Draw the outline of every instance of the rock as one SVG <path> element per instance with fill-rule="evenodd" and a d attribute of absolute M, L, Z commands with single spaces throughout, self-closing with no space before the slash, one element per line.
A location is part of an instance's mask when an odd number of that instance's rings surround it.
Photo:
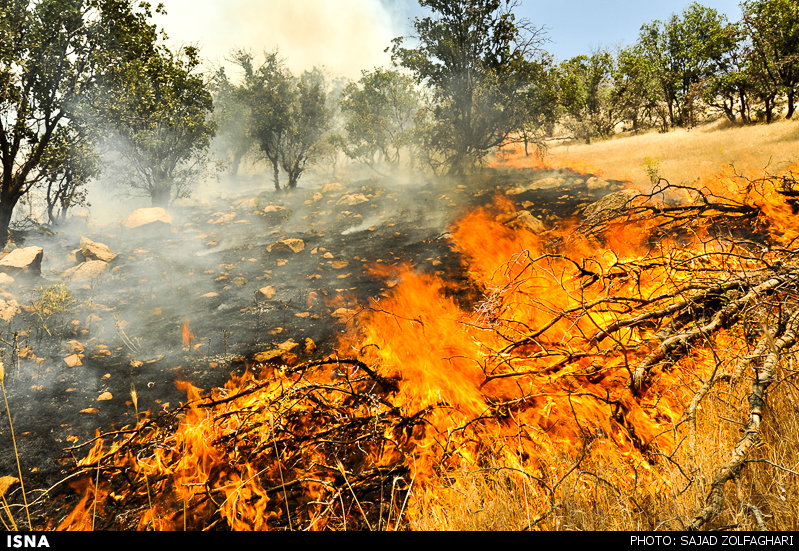
<path fill-rule="evenodd" d="M 18 302 L 13 299 L 6 300 L 0 299 L 0 319 L 6 322 L 10 322 L 16 314 L 20 312 L 20 306 Z"/>
<path fill-rule="evenodd" d="M 12 251 L 0 260 L 0 272 L 9 273 L 20 273 L 41 274 L 41 263 L 43 255 L 43 247 L 31 246 L 31 247 L 19 248 Z"/>
<path fill-rule="evenodd" d="M 526 210 L 522 210 L 506 215 L 502 215 L 497 218 L 497 221 L 504 224 L 513 229 L 521 229 L 529 231 L 536 234 L 545 231 L 545 226 L 543 222 Z"/>
<path fill-rule="evenodd" d="M 141 208 L 134 211 L 127 217 L 121 223 L 123 227 L 129 229 L 144 228 L 144 227 L 156 229 L 160 227 L 167 227 L 172 225 L 172 218 L 162 207 L 152 207 L 150 208 Z"/>
<path fill-rule="evenodd" d="M 276 293 L 276 289 L 272 286 L 271 285 L 262 288 L 258 290 L 258 293 L 265 297 L 266 299 L 270 299 L 274 297 Z"/>
<path fill-rule="evenodd" d="M 298 253 L 304 250 L 305 244 L 302 239 L 294 238 L 274 242 L 266 248 L 271 253 L 278 253 L 291 252 Z"/>
<path fill-rule="evenodd" d="M 14 278 L 5 273 L 0 272 L 0 286 L 6 286 L 10 285 L 14 283 Z"/>
<path fill-rule="evenodd" d="M 77 367 L 82 365 L 82 354 L 76 354 L 72 354 L 64 358 L 64 363 L 69 367 Z"/>
<path fill-rule="evenodd" d="M 83 344 L 76 340 L 72 339 L 67 341 L 63 344 L 61 348 L 62 352 L 68 354 L 72 355 L 77 354 L 84 354 L 85 348 Z"/>
<path fill-rule="evenodd" d="M 354 206 L 360 204 L 365 203 L 370 201 L 364 194 L 358 193 L 352 194 L 346 194 L 341 197 L 337 202 L 338 205 Z"/>
<path fill-rule="evenodd" d="M 80 242 L 80 251 L 76 254 L 76 258 L 83 261 L 90 260 L 99 260 L 107 263 L 113 261 L 117 256 L 117 254 L 113 253 L 108 246 L 102 243 L 95 242 L 85 237 L 81 237 Z"/>
<path fill-rule="evenodd" d="M 100 260 L 89 260 L 69 269 L 62 274 L 62 279 L 77 280 L 90 280 L 96 278 L 108 268 L 108 263 Z"/>
<path fill-rule="evenodd" d="M 600 223 L 617 216 L 622 215 L 628 210 L 632 199 L 639 195 L 638 191 L 630 190 L 622 190 L 607 195 L 595 202 L 585 207 L 582 212 L 584 219 L 584 224 L 589 226 Z"/>
<path fill-rule="evenodd" d="M 327 184 L 322 187 L 321 193 L 325 194 L 326 193 L 332 193 L 337 192 L 343 190 L 343 186 L 337 182 L 333 182 Z"/>

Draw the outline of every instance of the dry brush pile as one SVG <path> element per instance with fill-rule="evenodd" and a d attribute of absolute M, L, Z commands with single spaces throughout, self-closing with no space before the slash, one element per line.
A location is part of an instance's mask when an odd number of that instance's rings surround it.
<path fill-rule="evenodd" d="M 629 193 L 582 218 L 536 233 L 502 223 L 516 207 L 501 196 L 490 206 L 473 210 L 451 227 L 452 246 L 462 254 L 470 285 L 481 290 L 484 300 L 467 307 L 458 301 L 462 288 L 404 266 L 383 274 L 395 280 L 389 293 L 365 307 L 335 356 L 295 365 L 256 364 L 243 376 L 204 396 L 187 384 L 190 401 L 179 410 L 141 418 L 137 426 L 102 435 L 74 451 L 78 459 L 72 484 L 82 498 L 57 502 L 51 526 L 66 529 L 398 529 L 412 528 L 615 529 L 796 528 L 799 465 L 795 346 L 799 329 L 799 225 L 794 214 L 797 180 L 792 173 L 752 180 L 736 175 L 718 176 L 690 187 L 659 181 L 650 194 Z"/>

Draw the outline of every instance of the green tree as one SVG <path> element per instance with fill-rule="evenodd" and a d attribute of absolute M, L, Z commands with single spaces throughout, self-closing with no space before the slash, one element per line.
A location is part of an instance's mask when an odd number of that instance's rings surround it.
<path fill-rule="evenodd" d="M 324 75 L 317 68 L 302 74 L 299 79 L 294 80 L 289 113 L 289 123 L 280 151 L 281 167 L 287 175 L 287 189 L 294 189 L 309 163 L 316 159 L 323 149 L 324 144 L 323 140 L 330 124 L 330 112 L 327 103 L 327 93 Z"/>
<path fill-rule="evenodd" d="M 577 137 L 589 143 L 592 137 L 597 136 L 606 137 L 612 135 L 619 120 L 619 113 L 613 93 L 613 76 L 615 69 L 613 56 L 608 51 L 600 50 L 589 56 L 578 56 L 564 62 L 559 66 L 559 80 L 560 104 L 566 115 L 564 124 L 573 131 Z"/>
<path fill-rule="evenodd" d="M 530 64 L 526 87 L 522 88 L 520 101 L 518 105 L 518 139 L 524 145 L 525 155 L 530 155 L 530 145 L 535 145 L 540 152 L 545 149 L 544 138 L 552 134 L 554 126 L 557 120 L 558 108 L 557 72 L 548 56 L 542 56 L 540 63 Z"/>
<path fill-rule="evenodd" d="M 249 110 L 248 123 L 248 133 L 257 143 L 263 153 L 271 164 L 273 171 L 273 181 L 275 190 L 280 190 L 280 173 L 281 151 L 290 127 L 290 110 L 294 91 L 293 78 L 277 52 L 267 54 L 264 63 L 255 68 L 252 53 L 241 50 L 233 53 L 233 59 L 244 72 L 244 81 L 241 87 L 241 95 Z"/>
<path fill-rule="evenodd" d="M 211 84 L 214 106 L 213 120 L 216 127 L 216 135 L 212 145 L 216 155 L 230 162 L 230 172 L 233 176 L 237 175 L 242 161 L 257 148 L 257 142 L 249 131 L 250 119 L 250 111 L 242 87 L 236 85 L 230 81 L 223 69 L 219 69 L 214 76 Z"/>
<path fill-rule="evenodd" d="M 752 70 L 751 75 L 759 87 L 765 88 L 760 98 L 766 103 L 766 112 L 767 120 L 771 120 L 772 103 L 771 98 L 771 91 L 786 95 L 787 103 L 786 118 L 791 118 L 794 114 L 799 86 L 799 0 L 747 0 L 742 3 L 743 15 L 742 21 L 751 43 Z"/>
<path fill-rule="evenodd" d="M 62 127 L 78 129 L 82 124 L 81 107 L 105 68 L 116 66 L 122 59 L 144 55 L 156 38 L 156 28 L 149 23 L 152 14 L 146 2 L 134 7 L 134 2 L 125 0 L 5 0 L 0 7 L 0 159 L 3 168 L 0 177 L 0 244 L 8 240 L 8 229 L 16 206 L 21 198 L 52 175 L 52 170 L 61 170 L 53 163 L 42 164 L 42 159 L 58 157 L 51 149 L 62 147 L 56 138 Z"/>
<path fill-rule="evenodd" d="M 533 28 L 526 21 L 517 21 L 513 13 L 516 2 L 509 0 L 420 0 L 420 4 L 430 10 L 431 15 L 413 20 L 416 47 L 405 47 L 405 38 L 395 38 L 392 54 L 394 61 L 412 72 L 419 83 L 427 85 L 431 92 L 434 104 L 425 125 L 419 127 L 429 133 L 421 141 L 435 150 L 427 153 L 451 173 L 459 173 L 478 162 L 496 147 L 506 142 L 510 134 L 519 129 L 521 97 L 527 87 L 533 56 L 540 53 L 541 31 Z"/>
<path fill-rule="evenodd" d="M 345 120 L 342 139 L 342 149 L 348 157 L 361 161 L 373 168 L 379 160 L 396 167 L 399 163 L 402 150 L 411 146 L 413 140 L 414 118 L 419 108 L 419 94 L 415 89 L 412 78 L 397 71 L 379 68 L 372 71 L 364 71 L 360 80 L 349 84 L 344 89 L 339 103 Z"/>
<path fill-rule="evenodd" d="M 40 164 L 40 169 L 43 176 L 41 186 L 43 192 L 48 220 L 53 224 L 64 223 L 69 209 L 87 204 L 87 195 L 86 184 L 100 173 L 100 157 L 95 148 L 93 141 L 87 136 L 68 126 L 61 126 L 56 131 L 49 146 L 43 155 Z"/>
<path fill-rule="evenodd" d="M 714 75 L 730 49 L 735 47 L 735 43 L 725 17 L 712 9 L 693 2 L 681 15 L 674 15 L 666 23 L 655 21 L 642 27 L 638 45 L 652 65 L 673 126 L 689 126 L 696 122 L 697 100 L 701 97 L 703 83 Z"/>
<path fill-rule="evenodd" d="M 154 206 L 166 206 L 172 199 L 189 195 L 192 181 L 202 169 L 207 159 L 206 155 L 215 130 L 211 115 L 213 111 L 213 99 L 203 75 L 197 71 L 200 61 L 197 50 L 190 46 L 175 53 L 160 45 L 153 54 L 145 58 L 132 59 L 108 72 L 104 100 L 99 105 L 99 113 L 109 124 L 122 143 L 118 150 L 136 176 L 128 181 L 130 186 L 150 197 Z"/>
<path fill-rule="evenodd" d="M 249 134 L 253 137 L 272 166 L 275 191 L 281 190 L 280 177 L 281 168 L 287 175 L 286 189 L 294 189 L 308 164 L 328 149 L 326 139 L 331 117 L 324 76 L 318 69 L 306 72 L 299 78 L 294 77 L 285 66 L 277 51 L 267 54 L 263 63 L 256 69 L 251 53 L 244 51 L 234 52 L 234 60 L 244 71 L 244 81 L 241 87 L 241 94 L 249 109 Z"/>
<path fill-rule="evenodd" d="M 616 67 L 613 77 L 613 94 L 621 116 L 625 121 L 629 121 L 632 131 L 637 132 L 649 125 L 658 125 L 664 132 L 670 123 L 658 85 L 654 66 L 641 50 L 640 46 L 636 45 L 632 47 L 623 49 L 617 54 Z"/>

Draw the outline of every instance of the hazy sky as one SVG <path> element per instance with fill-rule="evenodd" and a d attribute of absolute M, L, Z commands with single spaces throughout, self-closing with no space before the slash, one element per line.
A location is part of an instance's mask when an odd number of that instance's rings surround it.
<path fill-rule="evenodd" d="M 362 70 L 388 63 L 388 55 L 384 52 L 393 37 L 410 33 L 409 18 L 422 13 L 415 0 L 164 0 L 168 15 L 157 19 L 176 43 L 199 44 L 204 57 L 221 64 L 232 49 L 244 47 L 257 53 L 278 48 L 292 70 L 297 71 L 316 65 L 325 66 L 331 73 L 356 78 Z M 610 47 L 633 44 L 642 24 L 681 12 L 692 0 L 520 0 L 517 15 L 546 28 L 550 41 L 546 48 L 559 60 L 586 53 L 597 47 Z M 730 20 L 738 20 L 740 13 L 737 0 L 706 0 L 701 3 L 727 15 Z"/>

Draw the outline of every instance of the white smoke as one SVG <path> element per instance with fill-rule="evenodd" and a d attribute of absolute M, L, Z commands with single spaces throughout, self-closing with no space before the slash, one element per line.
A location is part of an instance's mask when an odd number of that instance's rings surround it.
<path fill-rule="evenodd" d="M 167 16 L 156 16 L 155 21 L 167 32 L 173 44 L 194 44 L 199 46 L 203 57 L 218 65 L 225 65 L 225 59 L 234 49 L 245 48 L 257 54 L 278 48 L 292 72 L 300 72 L 314 66 L 325 67 L 331 74 L 351 78 L 359 78 L 361 70 L 387 64 L 390 55 L 385 52 L 394 37 L 403 34 L 407 20 L 399 15 L 405 10 L 398 9 L 396 0 L 386 3 L 382 0 L 232 0 L 224 2 L 217 0 L 166 0 Z"/>

